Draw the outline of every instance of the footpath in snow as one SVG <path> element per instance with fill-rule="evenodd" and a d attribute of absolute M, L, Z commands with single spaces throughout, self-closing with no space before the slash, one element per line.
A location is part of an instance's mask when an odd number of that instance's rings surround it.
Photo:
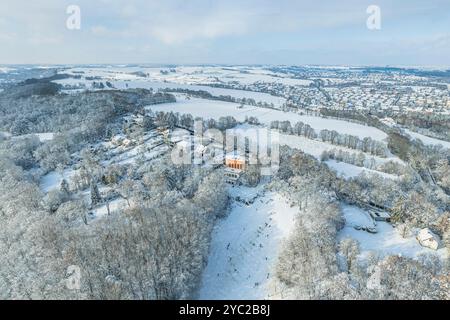
<path fill-rule="evenodd" d="M 199 299 L 212 299 L 216 300 L 229 299 L 270 299 L 274 293 L 270 284 L 282 242 L 289 234 L 294 224 L 294 217 L 299 211 L 298 207 L 291 207 L 287 199 L 276 193 L 267 193 L 263 196 L 258 196 L 250 206 L 234 200 L 230 215 L 218 222 L 213 232 L 208 263 L 203 273 L 202 284 L 199 294 Z M 232 192 L 242 198 L 254 198 L 251 194 L 255 190 L 236 186 Z"/>

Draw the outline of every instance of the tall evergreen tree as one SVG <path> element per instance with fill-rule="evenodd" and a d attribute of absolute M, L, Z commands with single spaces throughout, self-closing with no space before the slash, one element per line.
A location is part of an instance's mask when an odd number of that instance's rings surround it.
<path fill-rule="evenodd" d="M 62 192 L 67 195 L 70 193 L 69 186 L 68 182 L 64 179 L 61 182 L 60 188 L 61 192 Z"/>
<path fill-rule="evenodd" d="M 100 203 L 101 201 L 101 197 L 98 188 L 97 184 L 92 180 L 91 179 L 90 185 L 91 203 L 94 206 Z"/>

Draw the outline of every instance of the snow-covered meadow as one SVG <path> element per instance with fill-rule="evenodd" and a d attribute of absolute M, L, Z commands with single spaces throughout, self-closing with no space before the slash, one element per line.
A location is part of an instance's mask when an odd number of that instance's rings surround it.
<path fill-rule="evenodd" d="M 202 66 L 177 66 L 176 68 L 168 67 L 132 66 L 121 66 L 76 67 L 67 69 L 63 72 L 70 74 L 91 77 L 95 76 L 104 78 L 110 80 L 124 80 L 147 79 L 151 81 L 184 84 L 194 85 L 199 84 L 215 84 L 223 82 L 237 82 L 248 85 L 258 82 L 279 83 L 298 86 L 307 86 L 314 81 L 307 79 L 297 79 L 287 75 L 276 74 L 264 68 L 244 66 L 240 67 Z"/>
<path fill-rule="evenodd" d="M 340 240 L 350 238 L 357 240 L 361 249 L 360 258 L 364 260 L 371 251 L 381 256 L 392 255 L 398 255 L 412 258 L 416 258 L 421 254 L 429 253 L 438 255 L 444 261 L 448 256 L 447 250 L 444 246 L 435 251 L 431 249 L 421 246 L 416 239 L 414 234 L 417 230 L 412 232 L 403 238 L 398 230 L 389 223 L 379 221 L 375 223 L 370 217 L 369 213 L 365 210 L 355 206 L 344 204 L 342 207 L 343 215 L 346 221 L 346 225 L 337 238 Z M 375 226 L 377 233 L 373 234 L 365 231 L 355 229 L 354 226 L 364 226 L 371 227 Z"/>
<path fill-rule="evenodd" d="M 232 116 L 239 121 L 244 121 L 246 116 L 251 116 L 255 117 L 262 123 L 266 125 L 275 120 L 282 121 L 290 121 L 292 125 L 299 121 L 309 125 L 318 132 L 325 129 L 330 130 L 334 130 L 343 134 L 355 135 L 361 138 L 369 137 L 378 141 L 382 141 L 388 136 L 383 132 L 376 128 L 362 125 L 342 120 L 329 119 L 316 116 L 302 115 L 295 113 L 265 108 L 261 108 L 252 106 L 245 106 L 240 108 L 238 104 L 220 101 L 214 101 L 194 98 L 188 99 L 182 97 L 178 97 L 178 102 L 163 104 L 151 107 L 152 111 L 178 112 L 181 114 L 191 113 L 194 117 L 213 118 L 217 118 L 225 116 Z"/>
<path fill-rule="evenodd" d="M 283 241 L 289 234 L 293 228 L 295 216 L 299 211 L 298 207 L 291 206 L 286 198 L 276 193 L 264 193 L 259 190 L 259 197 L 254 190 L 243 187 L 237 187 L 230 192 L 242 198 L 255 198 L 254 203 L 247 205 L 234 199 L 229 215 L 218 223 L 213 230 L 209 259 L 203 275 L 199 296 L 200 299 L 268 299 L 277 293 L 271 285 L 275 264 Z"/>
<path fill-rule="evenodd" d="M 178 83 L 143 80 L 141 78 L 133 79 L 126 80 L 109 80 L 115 89 L 131 89 L 135 88 L 152 89 L 156 91 L 165 89 L 174 91 L 178 89 L 197 91 L 204 91 L 209 93 L 214 96 L 229 96 L 238 99 L 252 99 L 256 102 L 264 102 L 269 104 L 273 104 L 273 106 L 279 108 L 286 102 L 285 98 L 274 96 L 267 93 L 257 92 L 253 91 L 232 89 L 206 86 L 207 85 L 201 85 Z M 74 86 L 81 85 L 90 88 L 95 80 L 84 80 L 69 78 L 68 79 L 58 80 L 54 82 L 64 85 Z"/>
<path fill-rule="evenodd" d="M 424 144 L 429 145 L 440 145 L 446 148 L 450 149 L 450 142 L 434 138 L 426 136 L 422 134 L 406 129 L 405 128 L 405 132 L 409 135 L 414 139 L 418 139 L 422 141 Z"/>

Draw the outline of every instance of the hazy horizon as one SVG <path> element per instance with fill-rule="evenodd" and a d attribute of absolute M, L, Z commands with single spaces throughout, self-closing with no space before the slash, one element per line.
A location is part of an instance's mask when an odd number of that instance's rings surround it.
<path fill-rule="evenodd" d="M 448 71 L 450 64 L 446 65 L 404 65 L 398 64 L 392 65 L 372 64 L 374 65 L 366 64 L 359 65 L 355 64 L 277 64 L 266 64 L 262 63 L 254 64 L 210 63 L 188 63 L 162 62 L 158 63 L 146 62 L 139 63 L 135 62 L 122 62 L 100 63 L 91 63 L 87 62 L 85 63 L 1 63 L 0 66 L 6 66 L 10 67 L 15 66 L 51 67 L 51 68 L 62 67 L 74 67 L 79 66 L 84 67 L 88 66 L 93 67 L 106 67 L 110 66 L 121 67 L 139 66 L 150 67 L 156 67 L 185 66 L 200 67 L 213 66 L 234 67 L 245 66 L 243 67 L 272 66 L 288 66 L 314 68 L 328 68 L 332 69 L 345 68 L 388 68 L 411 69 L 425 69 L 439 71 Z"/>
<path fill-rule="evenodd" d="M 240 1 L 166 1 L 82 0 L 75 3 L 70 1 L 45 0 L 34 2 L 4 0 L 5 5 L 0 8 L 0 64 L 140 64 L 144 63 L 190 65 L 220 64 L 229 65 L 254 65 L 262 64 L 279 65 L 430 66 L 449 65 L 450 43 L 450 3 L 444 0 L 420 1 L 367 1 L 323 1 L 319 3 L 285 0 L 275 2 L 250 0 Z M 66 10 L 72 5 L 77 5 L 80 10 L 80 29 L 70 29 L 65 25 L 72 14 Z M 371 29 L 366 26 L 371 15 L 366 9 L 374 5 L 380 9 L 379 28 Z"/>

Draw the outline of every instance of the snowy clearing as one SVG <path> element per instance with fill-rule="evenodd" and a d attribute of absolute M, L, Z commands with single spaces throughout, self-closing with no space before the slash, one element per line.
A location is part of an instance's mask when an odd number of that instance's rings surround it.
<path fill-rule="evenodd" d="M 338 240 L 349 238 L 356 239 L 359 243 L 361 252 L 359 256 L 363 259 L 366 258 L 369 252 L 376 252 L 382 256 L 393 255 L 399 255 L 414 258 L 423 253 L 428 253 L 437 254 L 442 260 L 447 259 L 448 254 L 445 247 L 435 250 L 423 247 L 418 242 L 413 235 L 406 238 L 402 238 L 398 231 L 390 224 L 386 222 L 377 222 L 376 226 L 378 233 L 372 234 L 362 230 L 357 230 L 353 228 L 354 225 L 371 226 L 371 222 L 367 211 L 355 206 L 347 205 L 342 206 L 344 218 L 346 219 L 346 224 L 343 230 L 341 230 L 338 236 Z"/>
<path fill-rule="evenodd" d="M 303 136 L 280 134 L 280 143 L 288 146 L 292 148 L 296 148 L 305 152 L 313 156 L 317 159 L 320 159 L 323 152 L 326 151 L 330 151 L 334 149 L 338 151 L 341 150 L 344 152 L 348 152 L 352 154 L 357 154 L 362 153 L 366 155 L 366 157 L 375 159 L 377 164 L 382 164 L 387 162 L 391 160 L 399 163 L 404 164 L 402 160 L 395 156 L 392 156 L 384 158 L 362 152 L 362 151 L 336 145 L 326 142 L 320 140 L 310 139 Z"/>
<path fill-rule="evenodd" d="M 405 129 L 405 132 L 411 136 L 413 138 L 421 140 L 424 144 L 429 145 L 441 145 L 445 148 L 449 148 L 450 150 L 450 142 L 434 138 L 423 135 L 419 133 L 417 133 L 407 129 Z"/>
<path fill-rule="evenodd" d="M 54 139 L 54 133 L 50 132 L 46 133 L 37 133 L 14 136 L 11 136 L 12 139 L 18 139 L 25 138 L 29 137 L 36 136 L 39 138 L 40 142 L 44 142 L 49 141 Z"/>
<path fill-rule="evenodd" d="M 116 212 L 117 211 L 122 210 L 127 207 L 127 201 L 121 198 L 117 198 L 111 201 L 110 201 L 109 205 L 110 213 Z M 92 210 L 93 215 L 92 220 L 99 218 L 109 215 L 108 214 L 107 204 L 103 204 Z"/>
<path fill-rule="evenodd" d="M 40 188 L 43 192 L 47 193 L 52 190 L 60 188 L 60 185 L 62 181 L 63 177 L 69 182 L 73 176 L 73 175 L 78 171 L 71 168 L 68 168 L 63 171 L 62 175 L 56 171 L 52 171 L 43 176 L 40 181 Z"/>
<path fill-rule="evenodd" d="M 213 231 L 208 262 L 203 274 L 199 298 L 216 300 L 229 299 L 266 299 L 271 297 L 270 281 L 283 239 L 287 237 L 293 228 L 295 215 L 299 212 L 298 207 L 291 207 L 287 199 L 277 193 L 268 193 L 263 197 L 258 197 L 253 204 L 247 206 L 239 202 L 233 203 L 229 216 L 218 222 Z M 241 187 L 235 187 L 234 193 L 244 195 L 252 191 L 252 189 Z"/>
<path fill-rule="evenodd" d="M 321 155 L 324 151 L 336 150 L 340 150 L 354 154 L 359 154 L 361 151 L 339 146 L 333 145 L 322 141 L 309 139 L 305 137 L 292 135 L 280 134 L 280 144 L 301 150 L 306 153 L 311 155 L 320 161 Z M 393 179 L 398 179 L 398 176 L 362 167 L 357 166 L 343 162 L 338 162 L 334 160 L 330 160 L 325 162 L 329 167 L 335 170 L 338 174 L 342 174 L 345 178 L 349 178 L 357 176 L 362 172 L 370 174 L 378 174 L 386 178 Z M 365 153 L 366 157 L 375 159 L 376 164 L 382 164 L 390 160 L 402 163 L 404 163 L 396 157 L 382 158 Z"/>
<path fill-rule="evenodd" d="M 0 131 L 0 138 L 2 137 L 6 138 L 10 138 L 12 135 L 11 133 L 4 131 Z"/>
<path fill-rule="evenodd" d="M 357 176 L 363 172 L 367 174 L 376 174 L 380 175 L 384 178 L 392 179 L 395 180 L 399 178 L 399 176 L 378 171 L 369 169 L 364 167 L 360 167 L 355 165 L 343 162 L 339 162 L 335 160 L 329 160 L 325 162 L 325 163 L 339 174 L 342 174 L 346 178 L 351 178 Z"/>

